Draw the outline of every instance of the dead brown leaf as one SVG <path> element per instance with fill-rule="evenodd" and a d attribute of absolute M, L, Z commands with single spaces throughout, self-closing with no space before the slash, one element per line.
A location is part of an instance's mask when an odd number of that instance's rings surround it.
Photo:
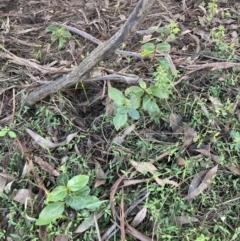
<path fill-rule="evenodd" d="M 130 234 L 132 236 L 141 241 L 155 241 L 155 239 L 149 237 L 143 234 L 127 223 L 125 221 L 126 229 L 126 233 Z"/>
<path fill-rule="evenodd" d="M 190 201 L 197 196 L 203 191 L 208 188 L 213 179 L 213 178 L 217 172 L 218 168 L 218 165 L 216 165 L 216 166 L 209 170 L 206 174 L 199 186 L 197 187 L 185 197 L 184 196 L 184 200 L 186 200 Z"/>
<path fill-rule="evenodd" d="M 181 116 L 177 114 L 171 113 L 170 116 L 170 127 L 172 128 L 173 132 L 176 132 L 179 128 L 180 127 L 182 126 L 182 118 Z"/>
<path fill-rule="evenodd" d="M 184 140 L 183 147 L 186 147 L 192 144 L 192 143 L 197 136 L 197 132 L 192 128 L 189 126 L 184 126 Z"/>
<path fill-rule="evenodd" d="M 99 162 L 95 160 L 95 166 L 96 180 L 94 186 L 95 188 L 100 186 L 106 183 L 106 181 L 104 171 L 103 171 Z"/>
<path fill-rule="evenodd" d="M 34 156 L 34 162 L 38 164 L 41 168 L 43 170 L 47 172 L 52 176 L 58 176 L 61 174 L 56 170 L 55 170 L 53 166 L 52 166 L 46 162 L 40 157 L 36 156 Z"/>
<path fill-rule="evenodd" d="M 69 143 L 78 133 L 78 132 L 68 135 L 65 141 L 58 143 L 54 143 L 42 137 L 36 133 L 31 130 L 27 128 L 26 129 L 27 133 L 35 140 L 37 144 L 39 144 L 42 148 L 47 149 L 51 149 L 61 146 L 63 146 Z"/>
<path fill-rule="evenodd" d="M 136 215 L 131 223 L 132 228 L 133 227 L 136 227 L 143 221 L 146 216 L 147 212 L 147 210 L 145 207 L 141 209 Z"/>
<path fill-rule="evenodd" d="M 19 203 L 24 204 L 27 202 L 30 204 L 29 202 L 30 200 L 28 199 L 33 199 L 34 195 L 30 190 L 26 189 L 22 189 L 18 190 L 12 197 L 12 201 L 13 200 Z"/>

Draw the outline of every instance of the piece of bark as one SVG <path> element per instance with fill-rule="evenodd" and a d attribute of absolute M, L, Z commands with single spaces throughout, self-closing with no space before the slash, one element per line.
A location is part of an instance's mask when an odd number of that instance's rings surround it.
<path fill-rule="evenodd" d="M 83 62 L 70 73 L 55 81 L 47 85 L 42 86 L 38 88 L 32 92 L 28 95 L 24 102 L 25 105 L 30 106 L 34 105 L 38 101 L 56 92 L 64 89 L 70 86 L 75 84 L 80 81 L 84 81 L 84 79 L 87 79 L 90 72 L 99 62 L 106 58 L 106 56 L 114 52 L 120 44 L 126 40 L 130 36 L 137 31 L 141 24 L 151 7 L 155 0 L 140 0 L 129 17 L 125 23 L 115 35 L 105 42 L 101 44 L 94 50 L 91 53 Z"/>

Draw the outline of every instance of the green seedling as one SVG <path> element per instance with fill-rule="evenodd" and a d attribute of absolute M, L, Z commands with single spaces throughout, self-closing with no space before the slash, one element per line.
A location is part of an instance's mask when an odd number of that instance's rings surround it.
<path fill-rule="evenodd" d="M 10 130 L 10 128 L 5 126 L 5 127 L 0 130 L 0 137 L 5 137 L 7 134 L 10 138 L 14 138 L 12 139 L 16 138 L 16 133 Z"/>
<path fill-rule="evenodd" d="M 51 25 L 47 27 L 47 31 L 48 31 L 52 33 L 51 35 L 51 39 L 53 42 L 58 41 L 58 49 L 61 49 L 66 41 L 66 39 L 71 37 L 71 35 L 69 31 L 65 30 L 65 28 L 63 27 L 57 28 L 59 27 Z"/>
<path fill-rule="evenodd" d="M 160 110 L 158 105 L 157 100 L 167 99 L 172 92 L 172 86 L 171 82 L 173 78 L 168 62 L 165 58 L 159 58 L 159 64 L 153 74 L 154 78 L 154 82 L 147 86 L 147 83 L 141 80 L 139 83 L 139 86 L 132 86 L 126 89 L 124 93 L 119 90 L 115 88 L 109 88 L 108 93 L 110 97 L 114 102 L 116 114 L 113 119 L 113 123 L 117 131 L 118 130 L 127 124 L 128 116 L 134 120 L 139 120 L 141 110 L 148 113 L 151 119 L 152 119 L 157 123 L 159 119 L 160 114 Z"/>
<path fill-rule="evenodd" d="M 96 196 L 89 195 L 91 189 L 87 186 L 89 179 L 89 177 L 85 175 L 79 175 L 75 176 L 69 180 L 67 174 L 63 173 L 57 178 L 57 187 L 52 190 L 47 196 L 47 200 L 46 201 L 47 205 L 41 212 L 36 222 L 36 225 L 45 225 L 49 224 L 57 219 L 61 217 L 66 207 L 69 207 L 73 209 L 78 211 L 91 210 L 96 210 L 104 202 L 99 200 Z"/>

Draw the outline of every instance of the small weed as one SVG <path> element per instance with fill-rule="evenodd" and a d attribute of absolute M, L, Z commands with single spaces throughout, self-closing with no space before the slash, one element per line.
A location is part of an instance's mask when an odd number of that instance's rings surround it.
<path fill-rule="evenodd" d="M 41 212 L 37 221 L 36 220 L 36 225 L 45 225 L 49 224 L 62 216 L 66 206 L 78 211 L 89 210 L 96 210 L 103 202 L 98 199 L 97 197 L 89 195 L 90 189 L 87 185 L 89 177 L 85 175 L 79 175 L 75 176 L 69 180 L 66 174 L 62 173 L 57 179 L 57 186 L 48 195 L 46 201 L 47 205 Z"/>
<path fill-rule="evenodd" d="M 66 39 L 71 37 L 71 35 L 69 31 L 66 31 L 64 27 L 60 27 L 60 28 L 56 26 L 51 25 L 47 27 L 47 31 L 51 32 L 52 33 L 51 35 L 51 39 L 53 42 L 58 41 L 58 49 L 61 49 L 66 41 Z"/>
<path fill-rule="evenodd" d="M 12 131 L 11 131 L 9 127 L 6 126 L 0 130 L 0 137 L 5 137 L 7 134 L 10 138 L 14 138 L 12 139 L 16 138 L 16 133 Z"/>

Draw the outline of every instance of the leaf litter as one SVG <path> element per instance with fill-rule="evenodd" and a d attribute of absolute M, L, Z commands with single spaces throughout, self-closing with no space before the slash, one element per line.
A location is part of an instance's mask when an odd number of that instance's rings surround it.
<path fill-rule="evenodd" d="M 1 169 L 0 189 L 3 194 L 15 192 L 15 202 L 25 203 L 26 218 L 33 223 L 35 219 L 27 215 L 27 196 L 30 189 L 18 187 L 26 181 L 44 193 L 40 195 L 44 201 L 45 184 L 50 183 L 69 165 L 73 167 L 71 171 L 88 172 L 87 167 L 95 173 L 95 187 L 102 188 L 105 199 L 110 192 L 110 202 L 112 211 L 111 220 L 116 220 L 110 233 L 118 237 L 119 226 L 124 227 L 126 239 L 130 235 L 139 240 L 155 240 L 156 234 L 151 220 L 152 210 L 143 207 L 152 197 L 147 200 L 139 198 L 139 202 L 133 209 L 132 213 L 125 211 L 123 216 L 130 224 L 121 219 L 118 224 L 119 207 L 128 210 L 129 203 L 122 197 L 121 207 L 118 201 L 119 190 L 124 190 L 124 196 L 138 192 L 140 187 L 144 187 L 147 182 L 161 187 L 161 196 L 167 190 L 177 190 L 181 195 L 187 177 L 175 173 L 175 163 L 187 176 L 196 166 L 197 158 L 201 159 L 188 189 L 188 195 L 183 199 L 190 200 L 198 197 L 209 188 L 220 166 L 224 177 L 226 167 L 233 175 L 240 175 L 239 167 L 231 163 L 233 150 L 229 148 L 223 159 L 215 142 L 211 150 L 192 148 L 207 143 L 213 144 L 213 134 L 215 130 L 227 132 L 233 128 L 239 129 L 239 104 L 235 94 L 239 88 L 238 84 L 229 85 L 224 93 L 233 101 L 232 110 L 238 119 L 235 124 L 227 121 L 235 117 L 227 112 L 226 120 L 215 118 L 211 128 L 206 131 L 207 137 L 202 137 L 213 115 L 212 110 L 219 111 L 225 107 L 225 97 L 216 94 L 220 89 L 209 85 L 215 80 L 218 86 L 229 78 L 223 77 L 224 69 L 238 68 L 239 64 L 237 60 L 228 60 L 223 56 L 216 56 L 211 52 L 217 44 L 212 42 L 210 29 L 219 25 L 227 26 L 225 38 L 230 42 L 238 37 L 237 11 L 235 3 L 224 1 L 219 2 L 225 7 L 230 3 L 231 18 L 223 19 L 227 8 L 216 7 L 216 15 L 211 23 L 205 22 L 209 11 L 209 5 L 192 7 L 193 1 L 183 2 L 185 11 L 179 14 L 180 7 L 175 8 L 172 2 L 156 2 L 155 13 L 150 14 L 138 32 L 137 39 L 144 34 L 144 41 L 148 42 L 156 36 L 150 25 L 159 21 L 159 3 L 164 10 L 160 23 L 154 29 L 165 26 L 173 19 L 178 23 L 182 31 L 176 40 L 171 41 L 171 52 L 164 55 L 170 65 L 171 71 L 182 68 L 180 79 L 174 84 L 179 103 L 170 107 L 169 121 L 163 117 L 158 125 L 148 122 L 147 118 L 128 126 L 119 135 L 112 129 L 110 124 L 106 124 L 100 116 L 105 112 L 114 113 L 113 105 L 100 100 L 90 105 L 80 105 L 86 103 L 86 92 L 90 99 L 98 93 L 104 93 L 101 83 L 94 83 L 94 88 L 87 89 L 83 96 L 77 88 L 66 90 L 67 95 L 63 92 L 64 101 L 56 94 L 50 101 L 42 102 L 41 107 L 52 109 L 52 103 L 58 105 L 62 120 L 60 126 L 47 128 L 48 116 L 40 117 L 31 110 L 31 114 L 22 115 L 19 122 L 19 115 L 14 109 L 15 103 L 21 105 L 20 93 L 15 96 L 10 90 L 34 89 L 36 84 L 41 85 L 46 84 L 64 73 L 68 73 L 83 60 L 76 57 L 82 51 L 72 39 L 66 43 L 66 50 L 61 52 L 61 58 L 57 55 L 60 51 L 54 48 L 54 43 L 46 42 L 49 36 L 40 32 L 44 28 L 32 24 L 42 22 L 45 28 L 49 21 L 60 22 L 54 9 L 62 10 L 66 7 L 80 10 L 79 21 L 74 21 L 75 17 L 62 11 L 62 21 L 67 20 L 69 25 L 75 25 L 82 29 L 91 29 L 92 36 L 99 36 L 101 41 L 95 38 L 97 44 L 105 41 L 110 35 L 105 29 L 115 32 L 118 26 L 108 20 L 108 16 L 114 16 L 124 22 L 126 17 L 119 13 L 130 11 L 127 4 L 120 3 L 118 11 L 109 1 L 104 1 L 104 9 L 95 3 L 89 2 L 91 11 L 83 11 L 85 6 L 75 7 L 76 2 L 70 1 L 73 6 L 67 4 L 63 6 L 56 1 L 52 1 L 51 5 L 26 3 L 26 9 L 37 7 L 37 16 L 31 16 L 22 8 L 23 14 L 17 13 L 17 21 L 14 13 L 16 9 L 11 9 L 6 0 L 0 5 L 4 7 L 2 32 L 10 34 L 11 39 L 3 37 L 7 43 L 2 46 L 4 73 L 0 77 L 0 82 L 7 86 L 3 88 L 0 104 L 0 124 L 11 123 L 18 136 L 21 132 L 18 127 L 28 123 L 27 132 L 41 148 L 25 148 L 23 160 L 14 157 L 15 153 L 11 143 L 2 148 L 4 157 L 2 161 L 13 158 L 18 165 L 16 170 L 9 174 Z M 144 79 L 144 71 L 152 69 L 146 58 L 138 62 L 134 57 L 129 61 L 119 53 L 115 63 L 116 56 L 112 56 L 107 64 L 106 76 L 112 71 L 124 73 L 138 71 Z M 77 118 L 87 130 L 94 129 L 95 133 L 87 133 L 86 141 L 74 142 L 74 149 L 77 156 L 76 162 L 81 168 L 74 170 L 75 166 L 71 163 L 73 151 L 67 147 L 72 145 L 73 138 L 80 139 L 80 133 L 63 129 L 72 117 Z M 175 216 L 175 222 L 183 227 L 182 231 L 188 236 L 188 228 L 199 222 L 209 233 L 205 236 L 216 234 L 209 227 L 218 225 L 213 219 L 208 227 L 203 217 L 187 215 L 184 210 L 182 215 Z M 98 222 L 102 233 L 113 224 L 108 220 L 108 226 L 101 227 L 101 221 L 104 213 L 101 209 L 102 215 L 98 216 L 99 212 L 79 224 L 79 234 L 83 234 L 87 230 L 96 230 Z M 41 119 L 43 132 L 50 137 L 51 141 L 32 131 L 31 121 L 35 118 Z M 161 232 L 168 230 L 161 221 L 161 214 L 168 214 L 168 200 L 163 202 L 159 194 L 158 203 L 163 203 L 157 221 L 161 226 Z M 50 238 L 56 240 L 72 240 L 64 234 L 68 222 L 62 218 L 58 231 L 63 233 Z M 139 56 L 139 43 L 132 39 L 124 48 L 128 49 L 133 56 Z M 146 148 L 139 149 L 139 143 L 148 144 L 148 140 L 140 133 L 149 131 L 153 132 L 155 141 Z M 36 53 L 32 47 L 37 48 L 37 44 L 43 47 L 44 60 L 36 59 Z M 47 229 L 42 225 L 37 232 L 41 240 L 47 240 Z M 65 141 L 61 142 L 51 134 L 53 130 L 63 134 Z M 89 53 L 92 49 L 82 37 L 75 35 L 76 38 L 81 38 L 81 43 Z M 200 215 L 210 210 L 195 206 L 196 215 Z M 27 146 L 33 145 L 23 133 L 21 143 Z M 201 120 L 193 116 L 197 113 L 205 114 L 204 123 L 196 123 Z M 183 111 L 181 101 L 185 96 L 185 90 L 189 98 Z M 146 236 L 143 231 L 150 232 L 145 225 L 151 226 L 153 237 Z M 203 166 L 214 166 L 214 162 L 218 165 L 209 170 L 201 171 Z M 231 231 L 235 240 L 238 233 L 234 226 Z M 226 144 L 231 144 L 226 136 L 223 136 L 219 134 Z M 118 151 L 121 150 L 116 162 L 111 162 Z M 125 150 L 135 156 L 130 158 L 124 155 Z M 108 70 L 114 61 L 117 70 Z M 220 78 L 214 79 L 214 74 L 218 75 L 217 70 L 221 70 Z M 111 143 L 118 143 L 118 149 L 114 149 Z M 174 239 L 182 241 L 183 237 L 176 235 Z M 101 26 L 106 22 L 110 22 L 110 26 Z M 170 147 L 166 147 L 161 143 L 170 143 Z M 194 156 L 195 152 L 202 153 L 199 157 Z M 128 170 L 130 164 L 136 171 Z M 31 20 L 32 29 L 26 24 Z M 222 202 L 226 210 L 228 202 Z M 11 85 L 19 81 L 20 86 Z M 198 143 L 198 138 L 202 138 L 202 143 Z M 89 19 L 102 19 L 92 22 Z M 208 45 L 211 49 L 202 49 Z M 156 59 L 162 53 L 156 53 Z M 107 86 L 111 82 L 106 78 Z M 176 202 L 174 196 L 171 205 Z M 200 107 L 194 108 L 196 102 Z M 230 222 L 226 216 L 225 223 Z M 24 4 L 24 0 L 20 0 L 20 4 Z M 229 163 L 225 162 L 229 155 Z M 149 82 L 153 81 L 146 75 Z M 84 155 L 91 150 L 90 155 Z M 54 165 L 49 161 L 54 159 Z M 135 180 L 137 171 L 139 176 Z M 196 23 L 193 29 L 192 22 Z M 46 60 L 53 59 L 51 63 Z M 11 230 L 2 225 L 4 229 Z M 11 179 L 6 178 L 11 174 Z M 104 223 L 107 223 L 104 215 Z M 46 15 L 45 6 L 48 10 Z M 63 160 L 67 155 L 68 159 Z M 167 183 L 172 184 L 166 187 Z"/>

